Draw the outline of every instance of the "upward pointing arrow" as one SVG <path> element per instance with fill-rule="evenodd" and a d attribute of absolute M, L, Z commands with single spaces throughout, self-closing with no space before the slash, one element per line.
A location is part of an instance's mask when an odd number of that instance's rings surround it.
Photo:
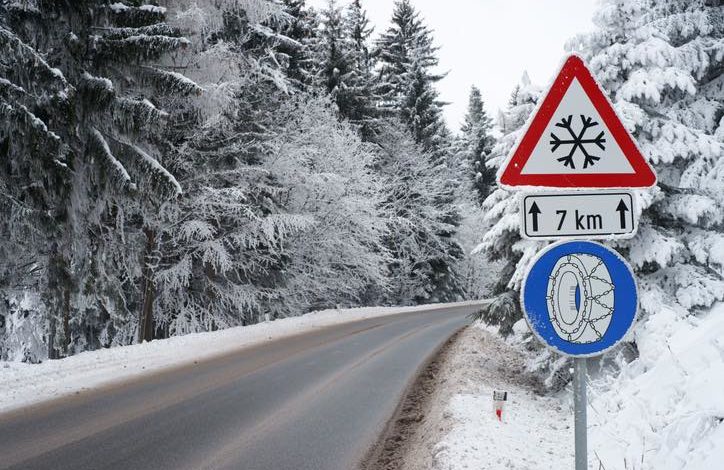
<path fill-rule="evenodd" d="M 538 231 L 538 215 L 542 213 L 541 212 L 539 208 L 536 203 L 537 202 L 533 202 L 533 203 L 528 212 L 528 213 L 532 215 L 533 232 Z"/>
<path fill-rule="evenodd" d="M 619 213 L 620 217 L 620 221 L 621 229 L 625 229 L 626 227 L 626 212 L 630 210 L 629 209 L 627 205 L 625 203 L 623 199 L 621 199 L 616 209 Z"/>

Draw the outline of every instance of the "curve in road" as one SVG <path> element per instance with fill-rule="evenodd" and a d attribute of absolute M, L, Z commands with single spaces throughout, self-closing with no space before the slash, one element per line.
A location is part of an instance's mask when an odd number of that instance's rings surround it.
<path fill-rule="evenodd" d="M 467 322 L 466 317 L 480 306 L 466 305 L 388 316 L 338 325 L 282 339 L 116 386 L 0 415 L 0 468 L 27 469 L 160 469 L 337 470 L 356 468 L 393 414 L 408 384 L 434 351 Z"/>

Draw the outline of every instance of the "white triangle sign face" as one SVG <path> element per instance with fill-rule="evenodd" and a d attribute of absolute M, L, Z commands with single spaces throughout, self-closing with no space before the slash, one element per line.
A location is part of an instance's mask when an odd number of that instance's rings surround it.
<path fill-rule="evenodd" d="M 579 188 L 603 188 L 648 187 L 655 184 L 655 174 L 620 121 L 607 99 L 580 58 L 572 55 L 566 62 L 551 88 L 530 122 L 528 129 L 511 156 L 500 177 L 500 184 L 505 187 L 528 186 Z"/>
<path fill-rule="evenodd" d="M 588 174 L 612 173 L 633 174 L 634 170 L 618 144 L 607 127 L 578 80 L 574 79 L 545 130 L 541 138 L 521 171 L 522 174 L 576 174 L 582 172 Z M 577 140 L 584 143 L 576 145 Z"/>

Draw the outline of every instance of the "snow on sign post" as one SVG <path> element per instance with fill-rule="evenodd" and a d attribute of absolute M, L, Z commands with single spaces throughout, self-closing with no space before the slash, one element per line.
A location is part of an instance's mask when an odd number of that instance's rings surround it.
<path fill-rule="evenodd" d="M 521 198 L 521 233 L 524 238 L 550 240 L 633 237 L 637 229 L 637 212 L 634 206 L 635 198 L 628 189 L 652 187 L 656 182 L 655 173 L 616 114 L 610 102 L 581 59 L 574 55 L 567 58 L 544 99 L 540 101 L 519 141 L 498 176 L 498 185 L 509 190 L 523 189 L 530 191 Z M 575 370 L 573 379 L 575 414 L 575 470 L 587 470 L 586 385 L 586 358 L 599 355 L 618 344 L 634 324 L 638 305 L 637 287 L 631 268 L 619 254 L 599 243 L 581 240 L 555 242 L 539 253 L 525 275 L 521 292 L 521 302 L 526 320 L 536 337 L 551 349 L 574 358 Z"/>

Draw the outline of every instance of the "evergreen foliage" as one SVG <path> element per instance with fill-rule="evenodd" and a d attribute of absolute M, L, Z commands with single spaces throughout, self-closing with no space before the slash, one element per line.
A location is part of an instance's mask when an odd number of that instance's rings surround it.
<path fill-rule="evenodd" d="M 494 143 L 494 139 L 491 134 L 492 120 L 485 111 L 480 91 L 477 87 L 473 86 L 470 93 L 467 113 L 461 130 L 464 158 L 467 164 L 478 201 L 480 205 L 490 193 L 495 185 L 495 169 L 486 165 L 486 161 L 492 150 Z"/>
<path fill-rule="evenodd" d="M 442 104 L 438 99 L 438 93 L 433 85 L 445 76 L 434 73 L 433 69 L 438 66 L 437 49 L 433 44 L 432 32 L 423 23 L 418 12 L 414 8 L 409 0 L 397 0 L 395 4 L 390 27 L 377 39 L 376 44 L 379 63 L 379 88 L 382 98 L 382 107 L 390 112 L 396 113 L 425 151 L 439 151 L 444 144 L 443 139 L 445 132 L 441 108 Z"/>
<path fill-rule="evenodd" d="M 0 157 L 0 209 L 3 213 L 0 273 L 0 357 L 31 361 L 176 335 L 242 325 L 328 307 L 444 301 L 464 296 L 458 271 L 463 254 L 455 236 L 459 222 L 456 186 L 460 178 L 435 88 L 437 58 L 432 36 L 407 1 L 398 2 L 393 25 L 378 46 L 379 62 L 370 47 L 372 31 L 361 1 L 342 7 L 333 2 L 318 14 L 301 0 L 264 0 L 169 2 L 166 7 L 128 1 L 40 2 L 30 0 L 0 3 Z"/>
<path fill-rule="evenodd" d="M 667 317 L 672 327 L 724 298 L 724 260 L 718 256 L 724 217 L 724 200 L 721 192 L 724 170 L 724 97 L 722 60 L 724 56 L 724 18 L 720 4 L 701 0 L 664 2 L 648 1 L 626 1 L 621 8 L 609 1 L 602 5 L 595 18 L 598 29 L 595 33 L 575 38 L 570 45 L 585 55 L 593 72 L 610 94 L 617 110 L 656 170 L 658 178 L 657 188 L 639 193 L 639 206 L 643 211 L 637 238 L 618 244 L 637 271 L 641 293 L 642 324 L 641 335 L 645 337 L 655 324 Z M 648 341 L 637 346 L 644 357 L 656 357 L 662 353 L 661 348 Z"/>
<path fill-rule="evenodd" d="M 502 267 L 492 291 L 493 300 L 487 309 L 481 313 L 483 319 L 491 324 L 499 325 L 501 334 L 506 335 L 512 333 L 513 324 L 522 317 L 518 300 L 518 293 L 527 264 L 541 247 L 541 243 L 521 239 L 519 232 L 519 201 L 512 193 L 497 187 L 485 200 L 482 205 L 485 215 L 485 220 L 490 226 L 475 251 L 484 253 L 491 261 L 502 262 Z M 541 93 L 539 88 L 532 85 L 528 77 L 525 73 L 520 84 L 515 88 L 508 107 L 500 116 L 497 124 L 503 133 L 493 148 L 485 164 L 487 169 L 498 170 L 507 158 L 524 129 L 525 124 L 536 105 Z"/>

